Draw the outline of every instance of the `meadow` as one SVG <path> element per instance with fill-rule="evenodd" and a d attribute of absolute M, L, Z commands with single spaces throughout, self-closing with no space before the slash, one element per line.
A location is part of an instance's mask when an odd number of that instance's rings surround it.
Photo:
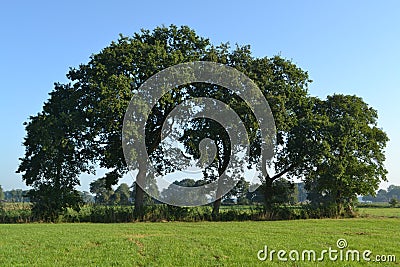
<path fill-rule="evenodd" d="M 361 217 L 371 217 L 392 218 L 399 218 L 400 220 L 400 208 L 359 208 L 358 211 L 358 215 Z"/>
<path fill-rule="evenodd" d="M 162 222 L 105 224 L 81 223 L 65 223 L 53 224 L 41 223 L 19 224 L 0 224 L 0 266 L 400 266 L 400 218 L 382 217 L 378 214 L 365 218 L 276 221 L 214 222 Z M 345 239 L 348 246 L 342 250 L 372 251 L 370 263 L 363 260 L 358 261 L 330 261 L 326 253 L 324 261 L 301 261 L 278 261 L 276 252 L 272 261 L 268 258 L 261 262 L 257 257 L 258 252 L 268 245 L 268 251 L 275 250 L 298 250 L 300 254 L 304 250 L 315 250 L 318 258 L 322 250 L 333 249 L 339 250 L 336 243 L 338 239 Z M 377 255 L 386 256 L 387 261 L 391 254 L 396 257 L 395 262 L 374 262 Z M 393 210 L 383 209 L 386 215 L 400 211 L 400 209 Z"/>

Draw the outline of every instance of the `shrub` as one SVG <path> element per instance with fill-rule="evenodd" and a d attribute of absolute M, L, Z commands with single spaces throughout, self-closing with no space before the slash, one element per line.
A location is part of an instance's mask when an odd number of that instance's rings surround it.
<path fill-rule="evenodd" d="M 391 198 L 389 201 L 389 205 L 394 208 L 395 206 L 396 208 L 396 205 L 400 202 L 395 198 Z"/>

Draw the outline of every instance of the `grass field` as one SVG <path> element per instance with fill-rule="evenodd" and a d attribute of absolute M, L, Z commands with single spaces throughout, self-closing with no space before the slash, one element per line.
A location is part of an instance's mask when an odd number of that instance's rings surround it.
<path fill-rule="evenodd" d="M 359 215 L 362 217 L 383 217 L 396 218 L 400 218 L 400 208 L 360 208 L 358 211 Z"/>
<path fill-rule="evenodd" d="M 0 266 L 400 266 L 400 219 L 392 218 L 358 218 L 356 219 L 338 219 L 252 222 L 208 222 L 188 223 L 178 222 L 156 223 L 92 224 L 0 224 Z M 349 249 L 362 251 L 372 250 L 371 261 L 377 255 L 396 255 L 396 262 L 379 263 L 360 261 L 329 261 L 327 253 L 323 262 L 298 261 L 278 262 L 276 253 L 272 262 L 268 259 L 264 261 L 257 260 L 257 252 L 267 245 L 269 250 L 299 250 L 315 250 L 318 258 L 322 250 L 331 248 L 337 250 L 336 241 L 341 238 L 345 239 L 349 246 L 342 251 Z"/>

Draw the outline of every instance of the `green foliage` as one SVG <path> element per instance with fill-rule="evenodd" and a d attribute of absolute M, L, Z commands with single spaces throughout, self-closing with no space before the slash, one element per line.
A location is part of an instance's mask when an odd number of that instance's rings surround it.
<path fill-rule="evenodd" d="M 78 109 L 83 111 L 85 129 L 91 133 L 80 137 L 81 144 L 88 144 L 93 152 L 91 160 L 99 162 L 100 167 L 111 169 L 110 175 L 106 175 L 107 186 L 114 184 L 127 171 L 124 161 L 120 142 L 123 117 L 127 106 L 135 90 L 152 75 L 165 68 L 179 63 L 200 60 L 214 61 L 233 66 L 253 79 L 260 88 L 270 104 L 279 131 L 280 149 L 277 154 L 276 177 L 269 177 L 266 173 L 264 178 L 274 180 L 303 164 L 304 152 L 298 149 L 294 152 L 292 143 L 282 141 L 291 137 L 290 133 L 295 125 L 299 125 L 299 118 L 303 117 L 307 94 L 308 74 L 297 67 L 292 63 L 277 56 L 272 58 L 253 58 L 249 46 L 237 47 L 232 50 L 228 44 L 213 46 L 208 39 L 200 37 L 189 27 L 177 27 L 173 25 L 169 27 L 159 27 L 151 31 L 144 30 L 131 37 L 121 36 L 118 41 L 105 48 L 99 53 L 92 56 L 90 62 L 68 72 L 68 78 L 73 82 L 75 90 L 72 94 L 77 95 Z M 175 90 L 166 95 L 159 103 L 154 120 L 150 120 L 146 126 L 150 134 L 146 136 L 146 145 L 149 153 L 154 152 L 159 141 L 160 132 L 158 127 L 173 107 L 185 98 L 184 91 Z M 234 97 L 217 87 L 211 87 L 208 91 L 200 90 L 204 96 L 214 97 L 230 104 L 245 122 L 247 129 L 256 129 L 257 125 L 247 107 L 238 101 L 238 97 Z M 138 174 L 137 179 L 143 179 L 146 171 L 146 163 L 139 160 L 144 157 L 142 151 L 136 151 Z M 138 211 L 144 200 L 142 188 L 136 187 L 135 204 Z M 218 153 L 219 161 L 223 165 L 229 152 L 226 147 Z M 199 129 L 203 131 L 193 130 L 198 133 L 204 133 L 205 123 L 199 123 Z M 226 137 L 219 135 L 221 142 L 227 144 Z M 259 144 L 252 143 L 255 152 L 259 150 Z M 154 157 L 160 156 L 162 161 L 162 155 L 155 152 Z M 250 136 L 255 137 L 254 133 L 249 132 Z M 254 153 L 254 157 L 261 156 Z M 219 134 L 215 130 L 214 135 Z M 217 127 L 207 127 L 213 129 Z"/>
<path fill-rule="evenodd" d="M 4 192 L 4 200 L 8 202 L 28 202 L 30 201 L 28 196 L 27 195 L 27 194 L 29 190 L 15 189 L 11 189 L 13 190 L 5 191 Z"/>
<path fill-rule="evenodd" d="M 82 143 L 81 136 L 87 134 L 83 123 L 82 122 L 81 112 L 76 105 L 76 99 L 72 95 L 73 88 L 69 85 L 64 85 L 56 84 L 54 91 L 50 93 L 50 99 L 44 104 L 43 111 L 35 116 L 30 117 L 30 121 L 25 123 L 27 134 L 24 141 L 25 151 L 25 155 L 21 160 L 17 172 L 22 174 L 22 178 L 28 186 L 34 187 L 28 194 L 34 206 L 33 210 L 36 215 L 41 217 L 46 220 L 52 220 L 57 218 L 65 209 L 69 207 L 77 209 L 82 202 L 81 198 L 75 188 L 79 183 L 78 175 L 84 172 L 91 172 L 93 167 L 89 166 L 87 161 L 89 156 L 92 152 L 85 149 L 85 144 Z"/>
<path fill-rule="evenodd" d="M 390 185 L 387 190 L 387 194 L 389 198 L 394 198 L 398 200 L 400 200 L 400 186 Z"/>
<path fill-rule="evenodd" d="M 55 187 L 50 184 L 43 184 L 45 183 L 39 185 L 36 189 L 29 191 L 28 195 L 31 200 L 33 204 L 32 210 L 32 214 L 37 220 L 50 221 L 56 221 L 61 214 L 67 210 L 67 208 L 71 208 L 79 211 L 81 205 L 83 205 L 82 199 L 78 191 L 76 190 L 63 187 Z"/>
<path fill-rule="evenodd" d="M 129 205 L 130 203 L 130 190 L 129 186 L 125 183 L 121 183 L 115 191 L 114 195 L 116 196 L 115 199 L 116 199 L 115 204 L 124 205 Z"/>
<path fill-rule="evenodd" d="M 188 195 L 179 194 L 171 185 L 169 187 L 164 189 L 161 193 L 161 197 L 167 199 L 172 202 L 174 201 L 179 202 L 178 198 L 182 198 L 187 200 L 188 205 L 198 202 L 206 202 L 205 196 L 203 195 L 198 195 L 194 194 L 190 191 Z M 176 185 L 184 187 L 195 187 L 204 185 L 206 183 L 202 180 L 200 180 L 196 181 L 192 179 L 182 179 L 184 180 L 172 182 L 175 186 Z"/>
<path fill-rule="evenodd" d="M 309 200 L 316 206 L 320 206 L 325 209 L 332 209 L 335 215 L 352 213 L 357 195 L 373 194 L 379 185 L 380 181 L 385 181 L 387 172 L 383 164 L 385 158 L 383 150 L 389 137 L 377 126 L 377 112 L 366 104 L 361 98 L 355 96 L 339 95 L 328 96 L 326 101 L 319 100 L 314 104 L 320 121 L 316 125 L 318 130 L 315 142 L 319 148 L 318 160 L 306 178 L 306 188 L 309 192 Z"/>
<path fill-rule="evenodd" d="M 32 215 L 31 206 L 29 203 L 14 203 L 0 202 L 0 223 L 26 223 L 34 221 L 34 219 Z"/>
<path fill-rule="evenodd" d="M 149 154 L 165 173 L 172 171 L 174 156 L 166 160 L 159 146 L 161 139 L 161 125 L 175 106 L 192 97 L 204 97 L 215 98 L 228 104 L 243 121 L 251 142 L 250 162 L 261 162 L 263 203 L 267 212 L 272 212 L 283 203 L 290 203 L 293 187 L 279 178 L 302 178 L 310 192 L 311 207 L 324 210 L 321 214 L 334 214 L 351 213 L 356 194 L 373 194 L 386 175 L 383 150 L 388 139 L 385 133 L 377 127 L 377 112 L 356 96 L 334 95 L 322 100 L 308 95 L 308 85 L 311 81 L 307 73 L 291 62 L 278 56 L 258 58 L 253 56 L 249 46 L 238 46 L 231 48 L 227 43 L 215 47 L 208 39 L 198 36 L 191 28 L 171 26 L 167 27 L 158 27 L 151 31 L 144 30 L 129 37 L 123 36 L 91 57 L 88 63 L 70 69 L 67 76 L 71 84 L 56 84 L 41 112 L 26 122 L 25 154 L 18 169 L 27 185 L 34 187 L 31 193 L 34 213 L 45 218 L 55 219 L 69 208 L 78 210 L 82 200 L 75 190 L 81 173 L 93 173 L 96 166 L 108 169 L 108 174 L 91 184 L 91 192 L 96 194 L 96 202 L 104 204 L 128 204 L 128 191 L 126 186 L 113 191 L 111 187 L 128 171 L 123 154 L 121 134 L 125 112 L 132 97 L 141 85 L 150 77 L 161 70 L 179 63 L 195 61 L 212 61 L 232 66 L 250 77 L 258 86 L 270 105 L 277 129 L 275 156 L 271 161 L 268 155 L 261 155 L 261 144 L 258 133 L 259 125 L 251 111 L 239 97 L 218 86 L 195 84 L 170 90 L 157 102 L 147 122 L 136 117 L 140 127 L 147 129 L 145 140 L 140 139 L 136 128 L 131 129 L 132 143 L 145 143 L 147 152 L 137 149 L 131 155 L 132 168 L 138 169 L 136 181 L 149 181 L 148 188 L 155 194 L 159 193 L 154 177 L 149 174 L 145 153 Z M 187 152 L 195 159 L 199 158 L 199 143 L 205 137 L 213 139 L 217 148 L 216 158 L 204 173 L 204 182 L 213 182 L 223 171 L 233 150 L 228 136 L 218 124 L 200 119 L 185 129 L 181 139 Z M 144 190 L 137 185 L 133 189 L 136 218 L 144 219 L 144 203 L 153 201 L 145 195 Z M 236 187 L 226 198 L 236 197 L 240 203 L 247 203 L 245 189 L 249 186 L 241 179 Z M 221 202 L 221 197 L 214 202 L 213 215 L 217 219 Z M 146 113 L 146 103 L 134 103 Z M 283 214 L 287 210 L 278 210 Z"/>
<path fill-rule="evenodd" d="M 94 194 L 95 194 L 95 202 L 98 204 L 106 205 L 108 204 L 112 204 L 112 200 L 111 196 L 115 193 L 113 190 L 107 187 L 106 182 L 104 178 L 100 178 L 90 183 L 90 192 Z"/>
<path fill-rule="evenodd" d="M 396 208 L 396 205 L 400 202 L 395 198 L 391 198 L 389 201 L 390 206 L 394 208 L 395 206 Z"/>
<path fill-rule="evenodd" d="M 195 222 L 216 220 L 220 221 L 271 220 L 290 220 L 320 218 L 330 218 L 335 216 L 334 209 L 330 210 L 323 207 L 312 208 L 308 205 L 295 206 L 287 205 L 275 206 L 272 212 L 266 214 L 263 205 L 223 205 L 217 217 L 212 217 L 212 209 L 210 206 L 190 207 L 176 207 L 162 204 L 146 206 L 144 216 L 141 220 L 150 222 L 171 221 Z M 132 206 L 98 205 L 91 204 L 82 206 L 79 211 L 68 208 L 56 218 L 52 221 L 59 222 L 81 222 L 104 223 L 129 222 L 138 221 L 134 214 L 134 209 Z M 33 214 L 31 205 L 27 203 L 3 203 L 0 207 L 0 223 L 18 223 L 41 222 L 46 221 Z M 377 217 L 400 218 L 400 209 L 396 208 L 389 208 L 388 203 L 376 206 L 372 207 L 364 205 L 356 210 L 356 215 L 363 217 Z"/>
<path fill-rule="evenodd" d="M 125 183 L 120 184 L 114 192 L 113 188 L 109 189 L 104 178 L 100 178 L 90 183 L 90 192 L 95 194 L 94 200 L 96 204 L 105 205 L 130 205 L 131 201 L 130 196 L 131 196 L 130 187 Z"/>
<path fill-rule="evenodd" d="M 235 187 L 230 190 L 223 198 L 226 200 L 232 200 L 232 198 L 236 198 L 236 203 L 240 205 L 247 205 L 251 202 L 248 198 L 248 194 L 250 187 L 250 183 L 245 180 L 244 178 L 240 178 L 240 180 L 236 183 Z"/>
<path fill-rule="evenodd" d="M 286 205 L 290 205 L 295 203 L 295 195 L 294 197 L 295 189 L 295 185 L 289 181 L 283 178 L 275 179 L 269 179 L 263 184 L 255 191 L 251 193 L 247 193 L 247 197 L 251 203 L 260 203 L 264 204 L 265 213 L 266 212 L 270 218 L 278 217 L 280 216 L 276 216 L 277 212 L 282 210 Z"/>
<path fill-rule="evenodd" d="M 376 194 L 367 195 L 362 198 L 364 201 L 379 202 L 387 202 L 391 199 L 393 198 L 399 200 L 400 200 L 400 186 L 392 185 L 391 185 L 386 189 L 388 190 L 382 189 L 378 190 Z"/>
<path fill-rule="evenodd" d="M 242 206 L 238 205 L 232 206 L 222 206 L 221 210 L 217 217 L 213 217 L 211 206 L 189 207 L 178 207 L 164 204 L 148 205 L 145 207 L 144 216 L 139 219 L 134 215 L 134 206 L 126 206 L 89 204 L 83 206 L 78 210 L 68 208 L 61 213 L 53 215 L 49 214 L 48 216 L 55 216 L 51 221 L 56 222 L 78 222 L 107 223 L 142 221 L 154 222 L 165 221 L 182 221 L 191 222 L 216 220 L 221 221 L 265 220 L 287 220 L 304 218 L 302 212 L 302 207 L 276 206 L 273 215 L 266 216 L 263 206 Z M 17 223 L 40 222 L 50 221 L 44 217 L 39 217 L 32 207 L 28 205 L 23 206 L 7 204 L 3 209 L 0 209 L 0 223 Z"/>

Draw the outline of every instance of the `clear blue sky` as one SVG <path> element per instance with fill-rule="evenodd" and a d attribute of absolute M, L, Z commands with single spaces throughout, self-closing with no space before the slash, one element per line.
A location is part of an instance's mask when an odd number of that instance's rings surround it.
<path fill-rule="evenodd" d="M 400 146 L 399 104 L 400 92 L 400 1 L 216 1 L 190 2 L 186 1 L 23 1 L 11 1 L 3 2 L 0 9 L 0 87 L 1 91 L 0 106 L 1 121 L 0 142 L 0 184 L 7 190 L 14 188 L 25 188 L 20 175 L 15 173 L 19 163 L 18 158 L 23 156 L 24 150 L 21 144 L 25 135 L 22 123 L 40 110 L 55 82 L 67 82 L 65 75 L 70 67 L 75 67 L 88 61 L 90 55 L 98 52 L 112 41 L 117 39 L 119 33 L 130 35 L 142 28 L 151 29 L 157 26 L 174 24 L 191 26 L 200 35 L 210 38 L 214 44 L 228 41 L 232 44 L 250 44 L 255 56 L 272 56 L 278 54 L 289 59 L 308 72 L 314 81 L 310 87 L 310 94 L 322 97 L 334 93 L 357 94 L 379 112 L 379 124 L 391 138 L 386 150 L 389 183 L 380 185 L 385 188 L 389 184 L 400 184 L 399 150 Z M 81 189 L 88 189 L 89 178 L 85 178 Z"/>

